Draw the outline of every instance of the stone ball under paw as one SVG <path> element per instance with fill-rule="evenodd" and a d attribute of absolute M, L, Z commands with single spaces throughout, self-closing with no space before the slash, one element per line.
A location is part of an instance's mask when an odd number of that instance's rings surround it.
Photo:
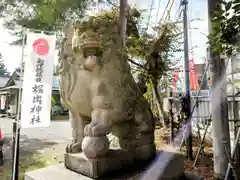
<path fill-rule="evenodd" d="M 109 150 L 109 142 L 107 137 L 106 136 L 98 137 L 94 137 L 86 136 L 83 140 L 82 145 L 82 149 L 86 157 L 90 158 L 94 158 L 104 156 Z"/>

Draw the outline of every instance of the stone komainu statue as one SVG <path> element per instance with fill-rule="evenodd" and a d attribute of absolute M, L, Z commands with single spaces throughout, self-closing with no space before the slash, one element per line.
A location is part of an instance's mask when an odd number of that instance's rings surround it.
<path fill-rule="evenodd" d="M 155 156 L 156 153 L 154 141 L 154 128 L 155 126 L 153 116 L 148 103 L 130 72 L 130 67 L 127 61 L 125 52 L 121 49 L 119 31 L 116 19 L 101 25 L 102 20 L 97 17 L 93 17 L 87 21 L 74 25 L 70 23 L 66 24 L 63 29 L 64 37 L 62 40 L 57 69 L 59 79 L 61 99 L 64 106 L 68 108 L 70 112 L 70 118 L 72 126 L 72 133 L 73 141 L 67 145 L 66 150 L 67 154 L 79 153 L 83 152 L 84 156 L 90 159 L 108 158 L 109 148 L 109 142 L 106 135 L 111 133 L 118 137 L 120 147 L 133 155 L 135 160 L 146 160 Z M 96 172 L 92 172 L 87 176 L 98 177 L 102 173 Z M 74 169 L 68 159 L 65 159 L 65 165 L 69 168 Z M 75 171 L 82 172 L 75 168 Z"/>

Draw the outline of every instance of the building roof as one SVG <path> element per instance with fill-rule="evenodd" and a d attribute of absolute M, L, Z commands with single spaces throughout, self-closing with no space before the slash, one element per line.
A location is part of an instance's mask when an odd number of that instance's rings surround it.
<path fill-rule="evenodd" d="M 0 78 L 0 88 L 4 87 L 4 89 L 10 89 L 8 88 L 13 89 L 17 89 L 21 87 L 21 80 L 23 80 L 23 73 L 20 73 L 16 71 L 12 74 L 13 75 L 5 79 L 5 82 L 3 79 L 1 82 L 1 75 Z M 58 91 L 59 89 L 59 84 L 56 76 L 54 74 L 53 79 L 53 83 L 52 90 Z M 1 87 L 1 83 L 3 84 Z"/>
<path fill-rule="evenodd" d="M 10 76 L 0 76 L 0 88 L 3 88 L 10 78 Z"/>
<path fill-rule="evenodd" d="M 16 71 L 17 76 L 18 74 L 19 80 L 23 80 L 24 73 L 22 72 L 20 72 Z"/>
<path fill-rule="evenodd" d="M 53 76 L 53 79 L 52 90 L 59 90 L 59 84 L 56 76 Z M 21 81 L 19 80 L 15 80 L 15 82 L 16 86 L 20 87 L 21 85 Z"/>

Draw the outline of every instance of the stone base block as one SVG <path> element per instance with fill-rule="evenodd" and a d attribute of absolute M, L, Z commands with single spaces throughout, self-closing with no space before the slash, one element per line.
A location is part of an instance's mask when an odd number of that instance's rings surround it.
<path fill-rule="evenodd" d="M 134 154 L 127 151 L 118 149 L 119 150 L 110 150 L 107 155 L 107 157 L 105 157 L 97 159 L 90 159 L 86 157 L 85 157 L 83 153 L 73 154 L 65 154 L 65 166 L 69 169 L 76 172 L 92 178 L 97 178 L 114 173 L 121 170 L 129 170 L 133 169 L 132 166 L 135 169 L 139 169 L 149 161 L 144 160 L 142 161 L 136 161 Z M 155 157 L 153 157 L 149 160 L 151 160 Z"/>
<path fill-rule="evenodd" d="M 153 162 L 148 171 L 147 171 L 150 176 L 156 172 L 163 172 L 159 175 L 162 177 L 176 179 L 184 174 L 184 156 L 178 153 L 167 151 L 162 151 L 158 152 L 156 157 L 154 161 L 150 161 L 155 157 L 148 157 L 144 158 L 144 148 L 141 152 L 142 156 L 137 153 L 131 153 L 127 151 L 118 149 L 119 150 L 110 150 L 107 156 L 99 159 L 90 159 L 85 157 L 83 153 L 75 154 L 65 154 L 65 166 L 69 169 L 78 173 L 82 174 L 91 178 L 95 178 L 103 177 L 106 175 L 115 174 L 116 172 L 120 172 L 124 174 L 131 170 L 135 171 L 140 169 L 141 170 L 145 168 Z M 154 155 L 157 153 L 151 153 Z"/>

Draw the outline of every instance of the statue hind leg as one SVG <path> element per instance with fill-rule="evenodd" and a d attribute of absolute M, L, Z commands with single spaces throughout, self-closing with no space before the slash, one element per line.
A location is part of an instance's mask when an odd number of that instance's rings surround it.
<path fill-rule="evenodd" d="M 90 122 L 90 118 L 87 117 L 79 114 L 72 111 L 69 113 L 71 122 L 72 130 L 72 135 L 73 139 L 72 142 L 67 145 L 66 150 L 67 153 L 77 153 L 82 152 L 82 143 L 84 136 L 84 129 L 87 123 L 88 124 Z"/>
<path fill-rule="evenodd" d="M 154 120 L 151 111 L 145 106 L 141 106 L 145 103 L 143 101 L 142 104 L 137 104 L 136 110 L 135 113 L 134 122 L 132 126 L 131 124 L 131 130 L 128 134 L 128 136 L 123 137 L 119 138 L 119 143 L 121 147 L 121 148 L 126 149 L 133 151 L 135 155 L 135 159 L 140 161 L 144 160 L 148 160 L 156 156 L 156 149 L 154 141 Z"/>
<path fill-rule="evenodd" d="M 145 107 L 143 110 L 140 106 L 140 109 L 137 110 L 135 116 L 135 121 L 138 126 L 138 131 L 139 135 L 137 139 L 136 138 L 137 144 L 135 153 L 135 158 L 138 160 L 148 160 L 156 156 L 156 148 L 154 140 L 155 121 L 152 113 L 150 109 Z"/>

